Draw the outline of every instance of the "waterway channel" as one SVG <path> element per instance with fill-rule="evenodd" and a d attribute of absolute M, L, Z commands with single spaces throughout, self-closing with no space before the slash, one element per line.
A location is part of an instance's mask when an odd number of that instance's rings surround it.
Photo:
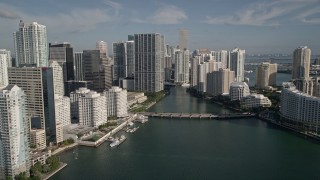
<path fill-rule="evenodd" d="M 127 140 L 115 149 L 111 149 L 107 142 L 97 148 L 79 147 L 59 155 L 60 160 L 69 165 L 55 175 L 50 179 L 137 179 L 141 180 L 170 179 L 268 179 L 320 179 L 320 144 L 275 127 L 257 119 L 248 119 L 226 120 L 220 121 L 216 120 L 168 119 L 150 118 L 148 123 L 144 124 L 133 134 L 126 134 Z M 165 112 L 228 113 L 229 110 L 193 97 L 186 93 L 184 88 L 171 88 L 171 94 L 148 110 L 150 111 Z"/>

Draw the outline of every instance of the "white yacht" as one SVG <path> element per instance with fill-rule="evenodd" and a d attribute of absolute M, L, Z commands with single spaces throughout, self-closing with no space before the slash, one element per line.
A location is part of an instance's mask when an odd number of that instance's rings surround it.
<path fill-rule="evenodd" d="M 114 139 L 110 145 L 110 147 L 114 147 L 119 145 L 120 143 L 120 142 L 118 138 L 114 138 Z"/>

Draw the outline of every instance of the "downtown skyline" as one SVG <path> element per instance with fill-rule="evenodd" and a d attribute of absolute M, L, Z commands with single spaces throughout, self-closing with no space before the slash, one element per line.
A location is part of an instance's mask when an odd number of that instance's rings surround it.
<path fill-rule="evenodd" d="M 292 49 L 299 46 L 306 45 L 313 50 L 312 55 L 320 54 L 320 47 L 317 38 L 320 27 L 320 19 L 319 14 L 320 0 L 290 0 L 258 1 L 244 0 L 240 2 L 224 1 L 220 0 L 208 1 L 187 2 L 180 0 L 172 2 L 165 0 L 154 0 L 150 1 L 144 0 L 136 2 L 125 0 L 112 1 L 106 0 L 100 0 L 93 3 L 85 1 L 69 1 L 62 4 L 55 0 L 25 2 L 4 0 L 0 4 L 0 23 L 6 25 L 1 28 L 0 36 L 1 38 L 0 47 L 13 51 L 12 33 L 16 30 L 20 19 L 27 23 L 36 22 L 47 26 L 48 42 L 69 42 L 75 48 L 75 52 L 85 49 L 94 49 L 95 42 L 101 40 L 106 41 L 110 47 L 113 42 L 123 41 L 127 40 L 127 35 L 138 33 L 159 33 L 165 35 L 167 44 L 178 45 L 179 39 L 179 29 L 184 28 L 188 30 L 189 49 L 207 48 L 217 50 L 224 49 L 229 50 L 235 47 L 239 47 L 246 50 L 248 54 L 262 54 L 277 53 L 292 54 Z M 109 48 L 109 54 L 113 50 Z"/>

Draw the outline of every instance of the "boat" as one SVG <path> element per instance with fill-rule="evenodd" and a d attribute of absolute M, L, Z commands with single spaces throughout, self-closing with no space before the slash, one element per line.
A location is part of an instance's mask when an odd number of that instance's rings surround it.
<path fill-rule="evenodd" d="M 117 145 L 119 145 L 128 138 L 125 137 L 127 136 L 121 135 L 120 139 L 119 140 L 119 144 Z"/>
<path fill-rule="evenodd" d="M 126 140 L 126 137 L 123 135 L 122 134 L 120 138 L 114 138 L 114 140 L 110 145 L 111 149 L 113 147 L 119 146 L 122 142 Z"/>
<path fill-rule="evenodd" d="M 139 127 L 139 126 L 132 129 L 129 130 L 130 133 L 134 133 Z"/>
<path fill-rule="evenodd" d="M 120 143 L 120 142 L 118 138 L 114 138 L 114 139 L 110 145 L 110 147 L 114 147 L 119 145 Z"/>
<path fill-rule="evenodd" d="M 137 122 L 144 123 L 148 121 L 148 116 L 145 116 L 140 114 L 140 115 L 137 116 L 136 120 Z"/>
<path fill-rule="evenodd" d="M 114 140 L 115 139 L 111 136 L 107 138 L 107 141 L 113 142 Z"/>
<path fill-rule="evenodd" d="M 129 122 L 128 125 L 129 126 L 133 126 L 135 124 L 133 122 Z"/>

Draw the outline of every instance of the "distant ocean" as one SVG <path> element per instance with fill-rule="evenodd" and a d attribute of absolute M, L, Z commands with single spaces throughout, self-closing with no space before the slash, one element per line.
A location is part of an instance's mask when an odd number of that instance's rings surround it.
<path fill-rule="evenodd" d="M 273 56 L 246 56 L 245 60 L 245 64 L 256 63 L 267 62 L 272 61 L 270 62 L 280 64 L 285 63 L 292 63 L 292 57 L 290 56 L 279 57 Z M 316 58 L 320 58 L 319 55 L 312 55 L 311 58 L 311 63 L 313 63 Z"/>
<path fill-rule="evenodd" d="M 245 62 L 245 64 L 258 63 L 264 62 L 268 62 L 280 64 L 285 63 L 292 63 L 292 57 L 258 57 L 254 56 L 256 57 L 246 57 Z"/>

